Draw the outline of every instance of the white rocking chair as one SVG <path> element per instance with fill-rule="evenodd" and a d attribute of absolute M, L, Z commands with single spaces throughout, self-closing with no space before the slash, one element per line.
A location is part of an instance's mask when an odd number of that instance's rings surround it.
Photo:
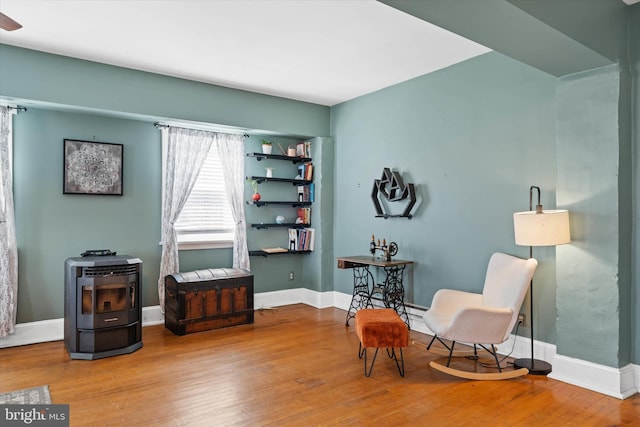
<path fill-rule="evenodd" d="M 537 260 L 531 258 L 526 260 L 501 253 L 494 253 L 490 259 L 487 270 L 482 294 L 446 289 L 438 290 L 434 296 L 431 307 L 423 316 L 424 321 L 434 336 L 426 349 L 438 354 L 448 356 L 446 365 L 433 361 L 429 363 L 431 367 L 442 372 L 459 377 L 474 380 L 493 380 L 513 378 L 525 375 L 529 372 L 526 368 L 514 370 L 504 370 L 500 366 L 495 346 L 507 340 L 517 320 L 520 309 L 537 266 Z M 469 356 L 477 359 L 477 346 L 481 347 L 492 355 L 495 360 L 498 372 L 479 373 L 450 368 L 451 358 Z M 473 344 L 473 351 L 454 351 L 455 343 Z M 435 340 L 439 341 L 447 350 L 431 347 Z M 447 344 L 444 340 L 452 342 Z"/>

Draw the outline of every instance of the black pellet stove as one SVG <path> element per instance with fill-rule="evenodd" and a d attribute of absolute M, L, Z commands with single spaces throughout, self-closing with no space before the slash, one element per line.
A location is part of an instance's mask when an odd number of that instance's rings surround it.
<path fill-rule="evenodd" d="M 84 252 L 81 257 L 69 258 L 65 261 L 65 298 L 64 341 L 71 358 L 89 360 L 131 353 L 142 347 L 141 327 L 142 319 L 141 293 L 142 263 L 140 259 L 126 255 L 119 255 L 109 250 L 93 250 Z"/>

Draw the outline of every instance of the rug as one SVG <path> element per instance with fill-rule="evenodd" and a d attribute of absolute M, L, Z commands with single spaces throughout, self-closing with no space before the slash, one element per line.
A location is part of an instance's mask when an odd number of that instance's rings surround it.
<path fill-rule="evenodd" d="M 0 393 L 0 405 L 9 404 L 52 404 L 48 385 L 41 386 L 4 393 Z"/>

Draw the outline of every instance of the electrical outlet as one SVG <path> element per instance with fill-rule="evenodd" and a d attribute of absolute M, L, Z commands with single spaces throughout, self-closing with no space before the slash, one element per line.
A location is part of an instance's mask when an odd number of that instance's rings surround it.
<path fill-rule="evenodd" d="M 525 314 L 521 313 L 518 316 L 518 324 L 524 326 L 525 324 Z"/>
<path fill-rule="evenodd" d="M 288 279 L 289 281 L 293 281 L 294 279 L 294 273 L 295 272 L 291 271 L 289 273 Z"/>

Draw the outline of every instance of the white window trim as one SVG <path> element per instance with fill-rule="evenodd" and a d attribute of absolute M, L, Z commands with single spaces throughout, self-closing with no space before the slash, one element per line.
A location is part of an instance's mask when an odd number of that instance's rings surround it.
<path fill-rule="evenodd" d="M 234 237 L 233 233 L 214 232 L 177 232 L 178 250 L 197 250 L 212 249 L 233 248 L 234 241 Z M 161 170 L 162 176 L 162 203 L 160 209 L 161 210 L 164 203 L 165 174 L 167 147 L 166 133 L 162 131 L 162 166 Z M 162 245 L 162 241 L 158 244 Z"/>
<path fill-rule="evenodd" d="M 229 248 L 233 247 L 233 233 L 181 233 L 177 235 L 178 239 L 178 246 L 179 250 L 195 250 L 208 249 Z"/>

